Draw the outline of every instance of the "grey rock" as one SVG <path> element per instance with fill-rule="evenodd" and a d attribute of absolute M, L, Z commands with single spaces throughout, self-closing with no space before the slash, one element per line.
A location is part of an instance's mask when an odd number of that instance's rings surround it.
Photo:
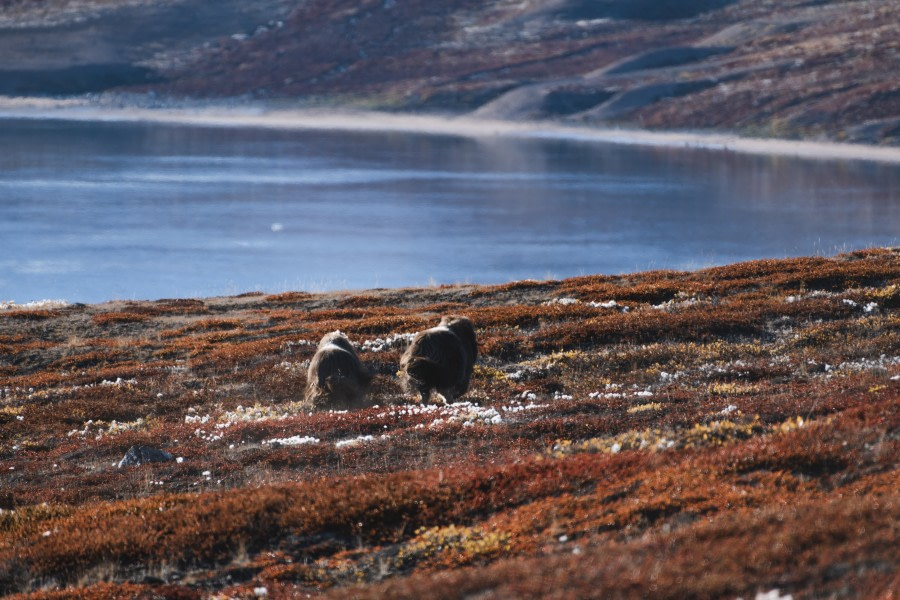
<path fill-rule="evenodd" d="M 146 463 L 174 461 L 174 456 L 168 452 L 148 446 L 134 446 L 130 447 L 118 464 L 118 469 L 127 466 L 136 466 Z"/>

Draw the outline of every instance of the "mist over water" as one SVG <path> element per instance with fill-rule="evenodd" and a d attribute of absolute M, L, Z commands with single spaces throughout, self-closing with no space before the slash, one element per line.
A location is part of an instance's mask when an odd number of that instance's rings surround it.
<path fill-rule="evenodd" d="M 0 285 L 0 301 L 57 298 L 84 302 L 221 295 L 260 290 L 269 292 L 428 285 L 432 283 L 496 283 L 525 278 L 558 278 L 582 274 L 694 268 L 758 258 L 833 253 L 870 246 L 900 244 L 900 167 L 858 162 L 815 161 L 734 154 L 709 150 L 679 150 L 544 139 L 474 138 L 398 133 L 362 133 L 191 127 L 159 124 L 0 120 Z"/>

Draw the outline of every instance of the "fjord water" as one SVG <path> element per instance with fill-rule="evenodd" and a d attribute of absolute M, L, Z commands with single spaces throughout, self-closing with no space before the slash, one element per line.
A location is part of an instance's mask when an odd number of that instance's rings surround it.
<path fill-rule="evenodd" d="M 155 124 L 6 119 L 0 123 L 0 301 L 58 298 L 72 302 L 207 296 L 262 291 L 350 289 L 462 282 L 480 283 L 666 268 L 687 269 L 757 258 L 834 253 L 868 246 L 897 244 L 900 237 L 900 167 L 859 162 L 816 161 L 741 155 L 718 151 L 636 147 L 564 140 L 224 128 L 210 128 Z"/>

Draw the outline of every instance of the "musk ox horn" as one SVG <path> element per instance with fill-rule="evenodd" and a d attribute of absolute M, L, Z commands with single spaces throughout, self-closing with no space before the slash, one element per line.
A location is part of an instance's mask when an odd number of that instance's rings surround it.
<path fill-rule="evenodd" d="M 418 393 L 423 403 L 428 401 L 434 389 L 449 402 L 466 393 L 477 356 L 477 345 L 475 331 L 471 321 L 465 317 L 444 317 L 438 326 L 418 333 L 401 358 L 401 373 L 404 385 L 408 393 Z"/>
<path fill-rule="evenodd" d="M 308 368 L 304 403 L 315 409 L 343 409 L 360 408 L 365 406 L 365 397 L 372 375 L 362 364 L 348 338 L 338 330 L 324 336 L 320 342 Z"/>

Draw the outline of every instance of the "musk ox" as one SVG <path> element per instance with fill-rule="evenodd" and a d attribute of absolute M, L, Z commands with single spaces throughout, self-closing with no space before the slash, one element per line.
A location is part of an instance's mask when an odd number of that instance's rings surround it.
<path fill-rule="evenodd" d="M 324 336 L 320 342 L 308 368 L 307 384 L 303 401 L 313 409 L 342 409 L 359 408 L 363 406 L 367 388 L 373 376 L 362 364 L 348 338 L 338 330 Z"/>
<path fill-rule="evenodd" d="M 408 393 L 418 392 L 423 403 L 427 403 L 432 390 L 436 390 L 448 403 L 466 393 L 477 356 L 477 345 L 474 327 L 467 317 L 444 317 L 438 326 L 418 333 L 401 358 L 401 375 Z"/>

